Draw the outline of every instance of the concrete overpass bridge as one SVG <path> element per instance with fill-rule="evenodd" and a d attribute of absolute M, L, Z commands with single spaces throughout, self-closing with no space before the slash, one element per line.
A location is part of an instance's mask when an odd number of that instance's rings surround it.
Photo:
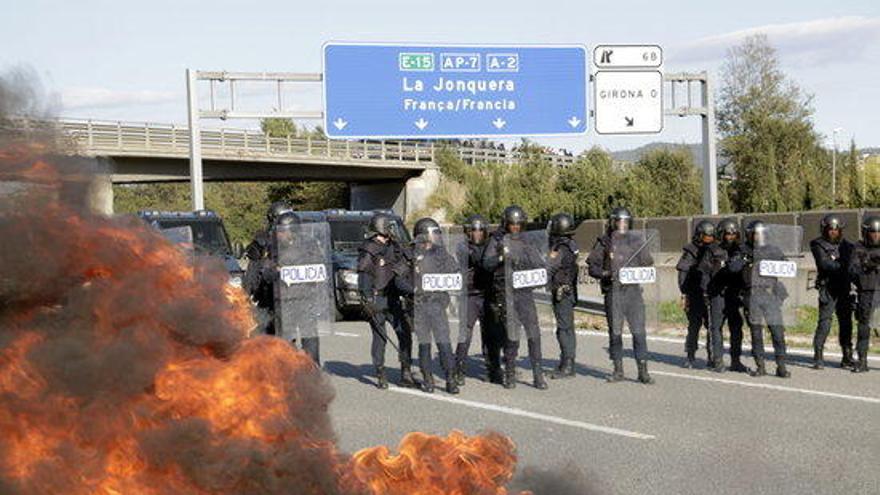
<path fill-rule="evenodd" d="M 350 183 L 353 209 L 392 208 L 404 216 L 422 207 L 439 182 L 439 172 L 434 158 L 441 147 L 430 141 L 347 141 L 293 137 L 271 137 L 253 129 L 201 129 L 201 139 L 205 181 L 337 181 Z M 183 125 L 87 120 L 60 120 L 59 127 L 76 145 L 80 154 L 101 159 L 106 165 L 106 173 L 97 181 L 93 196 L 97 210 L 112 213 L 112 184 L 183 182 L 189 180 L 189 129 Z M 511 163 L 519 159 L 520 152 L 457 145 L 453 149 L 465 163 L 494 162 Z M 575 157 L 547 154 L 546 158 L 559 167 L 574 164 Z"/>

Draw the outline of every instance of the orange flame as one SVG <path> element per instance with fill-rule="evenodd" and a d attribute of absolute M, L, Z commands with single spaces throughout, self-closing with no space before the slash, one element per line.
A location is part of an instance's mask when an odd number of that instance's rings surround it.
<path fill-rule="evenodd" d="M 43 190 L 35 197 L 55 199 L 32 214 L 27 208 L 0 213 L 0 235 L 10 234 L 0 254 L 0 263 L 17 267 L 14 274 L 0 275 L 0 302 L 9 297 L 8 308 L 0 304 L 0 475 L 0 492 L 7 488 L 14 493 L 117 494 L 212 494 L 229 493 L 503 495 L 516 467 L 514 443 L 498 433 L 470 436 L 454 430 L 447 438 L 412 432 L 400 442 L 398 455 L 391 455 L 386 447 L 373 447 L 349 456 L 337 451 L 327 408 L 334 395 L 328 380 L 305 355 L 279 339 L 249 336 L 255 323 L 247 295 L 226 283 L 227 275 L 220 267 L 201 266 L 138 221 L 82 216 Z M 34 155 L 40 147 L 0 150 L 0 177 L 58 187 L 64 180 L 64 169 Z M 7 275 L 16 288 L 7 289 Z"/>

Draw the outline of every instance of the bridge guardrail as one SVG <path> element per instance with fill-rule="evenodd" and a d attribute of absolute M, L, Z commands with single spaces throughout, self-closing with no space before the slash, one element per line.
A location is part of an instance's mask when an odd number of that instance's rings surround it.
<path fill-rule="evenodd" d="M 429 164 L 435 163 L 435 153 L 442 147 L 427 141 L 344 141 L 305 137 L 271 137 L 261 132 L 238 129 L 202 129 L 201 134 L 202 154 L 211 157 L 239 157 L 250 156 L 255 158 L 312 157 L 325 157 L 334 159 Z M 66 119 L 58 122 L 60 129 L 91 153 L 107 152 L 140 153 L 155 155 L 182 156 L 189 153 L 189 127 L 170 124 Z M 464 163 L 474 164 L 483 162 L 504 163 L 513 163 L 522 157 L 521 151 L 465 146 L 452 147 Z M 556 166 L 568 166 L 576 162 L 576 157 L 547 153 L 542 156 Z"/>

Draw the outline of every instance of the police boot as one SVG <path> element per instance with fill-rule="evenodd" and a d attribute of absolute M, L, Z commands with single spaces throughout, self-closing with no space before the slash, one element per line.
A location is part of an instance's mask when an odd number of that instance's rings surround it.
<path fill-rule="evenodd" d="M 376 366 L 377 386 L 380 389 L 387 389 L 389 385 L 387 379 L 384 366 Z"/>
<path fill-rule="evenodd" d="M 421 390 L 427 393 L 433 393 L 434 389 L 434 383 L 433 374 L 431 368 L 431 349 L 430 344 L 419 344 L 419 365 L 422 377 Z"/>
<path fill-rule="evenodd" d="M 611 375 L 607 377 L 607 381 L 611 383 L 619 382 L 624 380 L 624 374 L 623 363 L 622 359 L 615 359 L 613 362 L 613 371 Z"/>
<path fill-rule="evenodd" d="M 765 376 L 766 374 L 765 361 L 763 357 L 755 357 L 755 363 L 756 367 L 754 371 L 750 372 L 751 376 L 758 377 Z"/>
<path fill-rule="evenodd" d="M 400 386 L 406 388 L 412 388 L 416 387 L 416 383 L 413 376 L 410 364 L 401 364 L 401 373 Z"/>
<path fill-rule="evenodd" d="M 563 358 L 560 363 L 560 366 L 550 374 L 550 379 L 560 379 L 574 377 L 576 373 L 575 370 L 575 363 L 573 358 Z"/>
<path fill-rule="evenodd" d="M 456 373 L 453 371 L 451 371 L 446 374 L 446 382 L 445 389 L 447 393 L 454 395 L 459 394 L 460 390 L 455 377 Z"/>
<path fill-rule="evenodd" d="M 509 360 L 505 359 L 503 383 L 504 388 L 508 389 L 512 389 L 516 387 L 516 380 L 517 382 L 515 360 Z"/>
<path fill-rule="evenodd" d="M 824 362 L 823 349 L 818 348 L 814 350 L 813 363 L 812 368 L 816 370 L 820 370 L 824 369 Z"/>
<path fill-rule="evenodd" d="M 782 378 L 788 378 L 792 375 L 789 372 L 786 367 L 784 358 L 776 358 L 776 376 Z"/>
<path fill-rule="evenodd" d="M 686 354 L 688 355 L 687 356 L 686 361 L 684 365 L 684 368 L 689 369 L 691 369 L 695 367 L 695 363 L 696 359 L 695 356 L 695 352 L 691 351 Z"/>
<path fill-rule="evenodd" d="M 434 379 L 432 374 L 429 369 L 422 368 L 421 371 L 422 375 L 421 390 L 426 393 L 433 393 L 435 388 Z"/>
<path fill-rule="evenodd" d="M 750 369 L 747 366 L 743 365 L 739 357 L 731 359 L 731 364 L 728 369 L 733 372 L 749 373 Z"/>
<path fill-rule="evenodd" d="M 844 347 L 842 350 L 843 356 L 841 362 L 841 368 L 848 368 L 855 367 L 856 363 L 853 360 L 853 352 L 852 348 L 848 348 Z"/>
<path fill-rule="evenodd" d="M 488 382 L 495 384 L 503 384 L 503 374 L 500 361 L 500 356 L 493 352 L 486 352 L 485 359 Z"/>
<path fill-rule="evenodd" d="M 723 357 L 719 357 L 714 360 L 714 361 L 712 365 L 712 371 L 716 372 L 717 373 L 723 373 L 725 370 L 724 361 Z"/>
<path fill-rule="evenodd" d="M 465 364 L 464 360 L 457 360 L 455 366 L 454 374 L 454 378 L 456 385 L 461 386 L 465 386 L 465 375 L 466 377 L 465 368 Z"/>
<path fill-rule="evenodd" d="M 533 384 L 536 389 L 545 390 L 549 387 L 544 377 L 544 373 L 542 368 L 540 364 L 532 363 L 533 379 Z"/>
<path fill-rule="evenodd" d="M 867 353 L 859 352 L 858 354 L 859 360 L 853 364 L 852 372 L 856 373 L 863 373 L 869 371 L 868 364 L 868 360 Z"/>
<path fill-rule="evenodd" d="M 637 361 L 638 375 L 638 379 L 640 383 L 647 384 L 653 384 L 654 382 L 653 378 L 649 374 L 647 368 L 647 362 L 643 360 L 644 361 Z"/>

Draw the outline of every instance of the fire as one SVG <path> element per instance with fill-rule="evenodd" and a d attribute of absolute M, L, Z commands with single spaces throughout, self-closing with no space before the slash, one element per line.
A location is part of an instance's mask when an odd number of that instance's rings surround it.
<path fill-rule="evenodd" d="M 65 202 L 65 167 L 44 158 L 40 147 L 0 149 L 0 179 L 39 185 L 0 213 L 0 363 L 0 493 L 130 494 L 454 494 L 505 494 L 516 465 L 515 447 L 507 437 L 492 433 L 473 437 L 454 431 L 444 438 L 415 432 L 404 437 L 395 456 L 385 447 L 374 447 L 349 455 L 338 451 L 327 408 L 334 395 L 328 380 L 305 355 L 279 339 L 249 336 L 255 325 L 247 296 L 229 285 L 222 267 L 197 262 L 136 220 L 96 218 Z M 47 185 L 58 194 L 46 194 Z"/>

